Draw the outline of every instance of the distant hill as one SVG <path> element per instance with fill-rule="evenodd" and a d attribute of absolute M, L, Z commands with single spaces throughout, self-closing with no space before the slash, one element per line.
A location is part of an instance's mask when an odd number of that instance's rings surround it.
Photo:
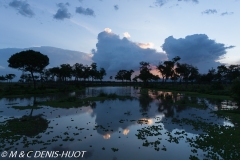
<path fill-rule="evenodd" d="M 10 56 L 18 52 L 20 52 L 26 50 L 33 50 L 41 52 L 41 53 L 46 55 L 49 57 L 50 63 L 47 67 L 48 68 L 54 67 L 58 66 L 62 64 L 66 64 L 67 63 L 72 65 L 76 63 L 81 63 L 85 65 L 89 65 L 93 62 L 92 61 L 91 55 L 83 52 L 68 50 L 59 48 L 44 46 L 40 47 L 36 47 L 26 48 L 20 49 L 22 48 L 10 48 L 0 49 L 0 76 L 3 75 L 10 74 L 8 73 L 13 73 L 17 75 L 17 77 L 13 80 L 15 81 L 19 80 L 19 78 L 22 72 L 16 69 L 9 68 L 7 60 L 11 57 Z"/>

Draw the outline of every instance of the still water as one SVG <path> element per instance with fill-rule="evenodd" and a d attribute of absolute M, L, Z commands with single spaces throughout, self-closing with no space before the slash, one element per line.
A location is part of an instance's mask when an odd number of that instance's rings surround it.
<path fill-rule="evenodd" d="M 42 129 L 35 129 L 34 133 L 7 136 L 7 138 L 0 136 L 0 152 L 7 151 L 8 154 L 14 151 L 27 153 L 35 159 L 72 159 L 68 157 L 74 156 L 78 159 L 83 159 L 94 160 L 98 159 L 109 160 L 117 160 L 136 159 L 143 160 L 188 159 L 192 155 L 201 159 L 205 158 L 206 152 L 201 149 L 191 147 L 188 139 L 194 138 L 200 134 L 204 134 L 203 130 L 194 128 L 192 124 L 187 124 L 175 123 L 174 120 L 181 118 L 185 118 L 189 120 L 194 120 L 201 119 L 201 121 L 216 124 L 222 126 L 229 126 L 234 127 L 234 124 L 225 118 L 218 118 L 212 111 L 228 107 L 235 106 L 235 104 L 228 105 L 228 101 L 218 102 L 211 100 L 200 98 L 187 97 L 187 99 L 197 103 L 202 102 L 208 107 L 204 108 L 197 108 L 187 104 L 183 105 L 176 103 L 184 97 L 181 93 L 173 94 L 170 92 L 152 91 L 150 90 L 140 95 L 140 88 L 136 89 L 132 87 L 91 87 L 82 92 L 73 92 L 68 94 L 62 95 L 35 97 L 35 101 L 43 101 L 47 100 L 60 99 L 67 96 L 74 96 L 81 98 L 96 96 L 101 92 L 108 93 L 115 93 L 118 95 L 129 95 L 134 98 L 129 99 L 97 101 L 94 106 L 86 106 L 69 108 L 67 109 L 40 105 L 35 109 L 28 109 L 22 110 L 11 107 L 14 106 L 31 106 L 34 101 L 34 97 L 22 98 L 4 98 L 0 99 L 0 124 L 4 125 L 8 120 L 31 116 L 41 115 L 42 119 L 38 118 L 39 121 L 47 121 L 47 127 L 39 127 L 40 123 L 36 123 L 36 127 Z M 43 151 L 51 152 L 50 158 Z M 30 159 L 25 155 L 22 159 Z M 3 136 L 4 129 L 0 132 Z M 42 153 L 44 158 L 40 158 Z M 170 99 L 171 103 L 168 103 Z"/>

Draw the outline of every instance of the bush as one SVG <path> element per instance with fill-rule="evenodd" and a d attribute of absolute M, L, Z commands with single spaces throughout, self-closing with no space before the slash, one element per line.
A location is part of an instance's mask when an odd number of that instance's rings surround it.
<path fill-rule="evenodd" d="M 240 102 L 240 79 L 238 78 L 239 79 L 235 79 L 233 82 L 232 86 L 231 87 L 231 91 L 233 95 L 233 98 L 239 102 Z"/>

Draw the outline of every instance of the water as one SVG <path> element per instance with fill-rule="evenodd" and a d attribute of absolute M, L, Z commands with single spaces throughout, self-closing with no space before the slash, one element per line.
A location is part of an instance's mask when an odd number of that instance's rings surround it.
<path fill-rule="evenodd" d="M 196 129 L 191 123 L 177 123 L 179 119 L 184 118 L 190 121 L 201 120 L 201 122 L 216 124 L 220 126 L 229 126 L 234 127 L 234 124 L 229 120 L 217 117 L 212 111 L 219 109 L 224 105 L 228 105 L 233 103 L 217 102 L 205 99 L 187 97 L 196 103 L 203 102 L 208 106 L 204 109 L 176 103 L 184 97 L 182 94 L 173 94 L 169 92 L 155 92 L 149 91 L 141 95 L 140 90 L 132 87 L 91 87 L 82 92 L 70 93 L 67 95 L 57 95 L 51 96 L 35 97 L 35 101 L 40 101 L 63 98 L 65 96 L 75 96 L 79 98 L 97 96 L 100 92 L 109 93 L 115 93 L 119 95 L 129 95 L 136 98 L 133 99 L 97 101 L 95 107 L 87 106 L 66 109 L 62 108 L 55 108 L 48 106 L 39 106 L 39 109 L 29 109 L 23 110 L 15 109 L 11 106 L 21 106 L 32 105 L 34 101 L 34 97 L 26 98 L 2 98 L 0 101 L 0 122 L 5 122 L 10 119 L 22 118 L 31 115 L 37 119 L 37 115 L 41 114 L 43 119 L 40 124 L 45 124 L 45 120 L 49 122 L 45 128 L 36 129 L 39 133 L 34 133 L 26 135 L 22 134 L 17 140 L 18 135 L 16 135 L 0 138 L 1 142 L 0 151 L 8 151 L 9 154 L 12 151 L 26 151 L 24 152 L 33 151 L 32 156 L 37 156 L 36 151 L 49 151 L 60 153 L 66 153 L 72 151 L 86 151 L 83 156 L 78 158 L 91 160 L 100 159 L 110 160 L 135 159 L 151 160 L 160 159 L 188 159 L 192 154 L 202 160 L 205 157 L 206 151 L 199 149 L 193 148 L 190 144 L 188 139 L 195 138 L 200 134 L 204 134 L 205 131 L 200 128 Z M 70 154 L 60 157 L 59 153 L 58 157 L 51 159 L 69 159 Z M 47 160 L 52 158 L 43 158 Z"/>

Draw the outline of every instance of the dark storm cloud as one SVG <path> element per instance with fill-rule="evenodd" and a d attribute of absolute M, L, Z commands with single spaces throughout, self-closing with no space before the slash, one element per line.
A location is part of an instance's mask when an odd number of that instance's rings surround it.
<path fill-rule="evenodd" d="M 221 13 L 221 16 L 230 15 L 234 14 L 234 12 L 225 12 Z"/>
<path fill-rule="evenodd" d="M 86 9 L 80 6 L 81 7 L 77 7 L 76 9 L 76 13 L 82 14 L 85 15 L 94 16 L 95 14 L 94 15 L 94 10 L 90 9 L 91 8 L 86 8 Z"/>
<path fill-rule="evenodd" d="M 67 6 L 71 5 L 68 3 L 63 4 L 65 3 L 58 3 L 57 5 L 59 8 L 57 12 L 53 17 L 56 19 L 61 20 L 65 20 L 63 19 L 68 18 L 68 20 L 71 16 L 71 15 L 68 11 Z"/>
<path fill-rule="evenodd" d="M 161 7 L 162 6 L 171 1 L 180 2 L 180 1 L 187 2 L 199 3 L 199 1 L 197 0 L 156 0 L 155 3 L 156 5 Z"/>
<path fill-rule="evenodd" d="M 34 12 L 32 11 L 30 5 L 26 2 L 28 1 L 13 0 L 13 1 L 9 3 L 9 7 L 10 6 L 14 8 L 22 15 L 27 17 L 31 17 L 34 16 Z"/>
<path fill-rule="evenodd" d="M 203 10 L 202 14 L 213 14 L 217 13 L 217 10 L 215 9 L 208 9 L 204 11 Z"/>
<path fill-rule="evenodd" d="M 114 5 L 114 9 L 117 10 L 119 9 L 119 6 L 118 5 Z"/>
<path fill-rule="evenodd" d="M 170 59 L 171 59 L 176 56 L 180 56 L 181 58 L 181 62 L 190 64 L 195 65 L 201 70 L 199 71 L 205 72 L 212 67 L 215 67 L 219 65 L 219 63 L 214 61 L 221 59 L 220 58 L 227 53 L 226 50 L 229 49 L 234 48 L 234 46 L 230 46 L 226 47 L 223 43 L 218 43 L 214 40 L 209 39 L 208 35 L 202 34 L 193 34 L 195 35 L 190 35 L 185 37 L 185 38 L 176 39 L 172 36 L 166 38 L 164 44 L 162 45 L 162 49 L 166 52 L 169 58 Z"/>
<path fill-rule="evenodd" d="M 165 60 L 167 58 L 165 54 L 158 52 L 154 49 L 147 48 L 145 49 L 141 48 L 138 44 L 133 42 L 126 38 L 125 37 L 121 39 L 118 35 L 112 33 L 110 29 L 104 29 L 106 30 L 98 34 L 98 42 L 96 45 L 96 50 L 91 51 L 94 55 L 92 59 L 93 61 L 97 63 L 99 67 L 102 67 L 106 69 L 107 73 L 111 73 L 116 72 L 122 69 L 128 70 L 132 69 L 135 70 L 139 70 L 140 65 L 138 64 L 142 61 L 149 62 L 152 64 L 157 65 L 160 61 Z"/>

